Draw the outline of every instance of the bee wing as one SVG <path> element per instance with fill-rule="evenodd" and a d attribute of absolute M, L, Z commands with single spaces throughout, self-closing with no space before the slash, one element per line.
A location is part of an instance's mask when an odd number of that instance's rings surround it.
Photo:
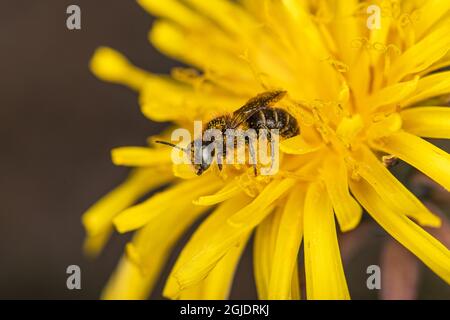
<path fill-rule="evenodd" d="M 232 114 L 231 124 L 231 128 L 237 128 L 241 124 L 247 120 L 253 115 L 259 111 L 266 108 L 271 106 L 275 103 L 283 98 L 287 92 L 285 91 L 271 91 L 262 93 L 251 99 L 243 106 L 237 110 Z"/>

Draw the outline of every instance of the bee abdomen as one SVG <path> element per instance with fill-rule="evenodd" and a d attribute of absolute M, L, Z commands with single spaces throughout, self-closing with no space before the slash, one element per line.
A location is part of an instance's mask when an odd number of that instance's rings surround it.
<path fill-rule="evenodd" d="M 279 130 L 280 136 L 284 138 L 289 138 L 299 134 L 300 130 L 296 119 L 288 112 L 282 109 L 276 108 L 267 108 L 260 111 L 251 117 L 247 121 L 247 127 L 257 130 L 264 129 L 270 130 L 275 129 Z"/>

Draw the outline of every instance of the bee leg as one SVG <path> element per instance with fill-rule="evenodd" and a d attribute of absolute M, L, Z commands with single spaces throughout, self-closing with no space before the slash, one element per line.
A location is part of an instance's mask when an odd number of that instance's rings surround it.
<path fill-rule="evenodd" d="M 254 171 L 255 178 L 257 176 L 258 172 L 257 173 L 256 160 L 256 154 L 253 143 L 250 141 L 248 141 L 248 146 L 251 160 Z"/>
<path fill-rule="evenodd" d="M 275 158 L 275 151 L 274 153 L 275 147 L 275 141 L 272 137 L 271 133 L 268 127 L 264 125 L 261 129 L 262 129 L 266 130 L 267 134 L 267 138 L 270 144 L 271 159 L 270 170 L 272 170 L 274 164 Z"/>
<path fill-rule="evenodd" d="M 268 133 L 268 138 L 270 142 L 271 154 L 271 166 L 270 168 L 272 171 L 275 160 L 275 141 L 270 133 Z"/>
<path fill-rule="evenodd" d="M 221 155 L 218 153 L 217 152 L 216 160 L 219 171 L 222 171 L 223 168 L 223 164 Z"/>

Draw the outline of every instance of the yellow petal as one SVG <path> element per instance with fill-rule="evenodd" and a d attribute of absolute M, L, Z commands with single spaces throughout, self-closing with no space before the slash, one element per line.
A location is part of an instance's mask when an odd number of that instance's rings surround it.
<path fill-rule="evenodd" d="M 150 294 L 158 279 L 161 271 L 166 263 L 172 249 L 181 236 L 201 214 L 205 212 L 205 207 L 193 206 L 188 200 L 188 204 L 183 210 L 173 211 L 169 211 L 162 215 L 156 217 L 154 221 L 136 232 L 131 242 L 126 245 L 127 256 L 122 261 L 119 266 L 110 279 L 103 293 L 103 299 L 144 299 Z"/>
<path fill-rule="evenodd" d="M 355 196 L 377 223 L 399 242 L 425 263 L 428 267 L 449 284 L 450 284 L 450 252 L 447 248 L 416 224 L 404 216 L 396 214 L 391 207 L 386 204 L 381 197 L 377 195 L 371 187 L 365 181 L 355 182 L 351 182 L 351 189 Z"/>
<path fill-rule="evenodd" d="M 355 56 L 359 53 L 351 45 L 353 40 L 359 38 L 361 35 L 359 27 L 359 22 L 357 18 L 354 14 L 357 8 L 357 0 L 339 1 L 329 1 L 330 10 L 335 14 L 329 28 L 334 36 L 334 39 L 338 47 L 338 50 L 344 62 L 348 64 L 353 63 Z"/>
<path fill-rule="evenodd" d="M 192 88 L 184 84 L 167 77 L 162 76 L 150 80 L 146 82 L 141 94 L 140 99 L 141 109 L 144 115 L 150 119 L 158 122 L 189 119 L 189 113 L 197 114 L 193 106 L 189 102 L 193 92 Z M 182 109 L 184 109 L 185 114 L 183 115 Z"/>
<path fill-rule="evenodd" d="M 190 287 L 201 283 L 205 280 L 200 279 L 197 283 L 190 284 L 192 285 L 180 287 L 180 286 L 176 277 L 177 272 L 187 263 L 193 259 L 196 255 L 207 247 L 211 239 L 217 231 L 216 230 L 226 227 L 226 221 L 231 213 L 239 210 L 248 204 L 251 199 L 244 194 L 241 194 L 236 197 L 226 201 L 219 205 L 215 211 L 208 216 L 200 225 L 186 244 L 178 257 L 176 262 L 167 280 L 164 290 L 164 296 L 170 298 L 180 298 L 180 294 L 185 290 L 189 290 Z M 242 234 L 245 238 L 245 234 L 249 234 L 251 230 Z M 211 267 L 212 273 L 215 270 L 214 265 Z M 231 257 L 238 252 L 230 253 Z M 225 294 L 225 292 L 217 292 L 217 294 Z M 240 243 L 239 239 L 235 242 Z M 219 257 L 219 263 L 222 263 Z"/>
<path fill-rule="evenodd" d="M 283 1 L 263 1 L 262 9 L 261 24 L 271 31 L 271 37 L 266 34 L 260 39 L 253 37 L 253 41 L 257 42 L 255 52 L 257 56 L 268 47 L 268 42 L 273 42 L 275 46 L 272 54 L 267 54 L 266 59 L 262 60 L 259 65 L 267 71 L 271 76 L 281 74 L 274 69 L 268 67 L 268 65 L 278 63 L 283 59 L 290 65 L 289 70 L 294 73 L 297 81 L 288 85 L 293 85 L 297 82 L 296 89 L 284 87 L 296 95 L 301 95 L 305 97 L 311 97 L 320 95 L 323 98 L 335 96 L 339 84 L 338 75 L 331 64 L 323 61 L 324 57 L 329 57 L 330 53 L 326 48 L 328 38 L 322 37 L 320 30 L 317 25 L 312 20 L 313 17 L 295 0 Z M 327 78 L 329 81 L 327 86 L 316 87 L 312 84 L 319 82 L 320 78 L 324 74 L 328 74 Z M 308 43 L 308 49 L 305 51 L 305 43 Z M 302 61 L 301 67 L 296 61 Z M 276 61 L 271 57 L 277 56 Z"/>
<path fill-rule="evenodd" d="M 319 57 L 326 57 L 330 55 L 330 51 L 336 51 L 336 47 L 334 40 L 328 32 L 324 33 L 325 30 L 314 21 L 315 17 L 310 14 L 306 4 L 295 0 L 284 0 L 280 2 L 284 7 L 288 16 L 292 22 L 291 26 L 294 40 L 295 40 L 295 34 L 298 34 L 298 46 L 301 47 L 304 43 L 308 42 L 308 49 L 312 51 L 312 55 L 316 55 Z M 254 1 L 259 4 L 258 0 Z"/>
<path fill-rule="evenodd" d="M 108 241 L 113 231 L 112 223 L 111 222 L 111 226 L 98 233 L 94 235 L 87 235 L 87 236 L 84 241 L 83 246 L 83 251 L 86 255 L 87 257 L 92 258 L 96 257 L 102 250 L 105 245 Z"/>
<path fill-rule="evenodd" d="M 390 86 L 385 87 L 379 91 L 372 95 L 370 97 L 367 102 L 367 107 L 373 110 L 379 107 L 388 105 L 395 104 L 402 101 L 406 98 L 412 95 L 416 89 L 419 82 L 419 78 L 417 75 L 413 80 L 397 83 Z"/>
<path fill-rule="evenodd" d="M 365 104 L 363 102 L 365 97 L 371 88 L 372 85 L 371 74 L 378 74 L 378 72 L 370 72 L 370 65 L 371 63 L 369 51 L 361 49 L 357 50 L 350 48 L 358 54 L 354 58 L 354 62 L 349 65 L 349 69 L 347 73 L 348 83 L 352 91 L 352 96 L 355 96 L 356 106 L 362 106 Z M 353 41 L 353 39 L 348 39 L 349 41 Z"/>
<path fill-rule="evenodd" d="M 324 299 L 350 299 L 340 255 L 333 212 L 332 207 L 324 188 L 320 183 L 315 183 L 310 185 L 306 195 L 304 213 L 304 245 L 305 267 L 307 298 L 311 300 Z"/>
<path fill-rule="evenodd" d="M 162 1 L 146 0 L 138 0 L 138 3 L 147 11 L 154 16 L 166 18 L 174 21 L 186 27 L 198 28 L 205 25 L 206 21 L 200 16 L 177 0 L 166 0 Z"/>
<path fill-rule="evenodd" d="M 294 300 L 300 300 L 301 298 L 301 293 L 299 276 L 298 263 L 298 259 L 295 263 L 294 268 L 292 279 L 291 292 L 291 299 Z"/>
<path fill-rule="evenodd" d="M 450 25 L 448 22 L 447 24 L 429 34 L 420 41 L 408 49 L 393 63 L 388 76 L 390 80 L 389 83 L 394 83 L 402 79 L 407 75 L 417 73 L 427 68 L 440 59 L 447 53 L 450 47 L 450 33 L 448 32 Z"/>
<path fill-rule="evenodd" d="M 146 80 L 152 76 L 151 74 L 141 69 L 134 66 L 120 53 L 108 47 L 100 47 L 95 52 L 90 63 L 90 69 L 96 76 L 102 80 L 115 83 L 126 85 L 135 90 L 139 91 L 142 87 Z"/>
<path fill-rule="evenodd" d="M 401 114 L 403 121 L 403 129 L 412 134 L 423 137 L 432 138 L 450 139 L 450 107 L 429 106 L 424 107 L 416 107 L 407 109 L 401 112 Z"/>
<path fill-rule="evenodd" d="M 424 226 L 439 227 L 441 222 L 438 216 L 432 213 L 401 183 L 392 175 L 386 167 L 381 164 L 380 160 L 376 158 L 370 150 L 365 148 L 361 150 L 364 157 L 360 158 L 361 163 L 358 172 L 377 192 L 381 197 L 393 207 L 396 208 L 397 213 L 409 216 L 415 219 Z"/>
<path fill-rule="evenodd" d="M 250 223 L 257 221 L 261 221 L 264 217 L 264 211 L 262 210 L 270 205 L 280 198 L 289 190 L 293 187 L 295 183 L 295 179 L 289 178 L 285 178 L 279 181 L 275 180 L 268 184 L 260 194 L 256 198 L 251 204 L 234 214 L 228 219 L 228 223 L 232 226 L 239 227 L 243 227 Z"/>
<path fill-rule="evenodd" d="M 362 215 L 362 209 L 352 196 L 350 194 L 348 188 L 348 175 L 346 166 L 343 160 L 339 157 L 330 156 L 324 163 L 323 176 L 328 194 L 341 229 L 344 232 L 354 229 L 360 222 Z"/>
<path fill-rule="evenodd" d="M 421 38 L 423 34 L 425 34 L 440 18 L 449 13 L 450 9 L 450 2 L 446 1 L 436 0 L 429 0 L 424 2 L 423 6 L 419 8 L 420 15 L 420 19 L 413 24 L 414 28 L 418 38 Z"/>
<path fill-rule="evenodd" d="M 181 179 L 186 180 L 191 180 L 197 178 L 197 176 L 192 165 L 190 164 L 184 163 L 180 163 L 182 164 L 173 164 L 172 167 L 172 171 L 174 176 Z"/>
<path fill-rule="evenodd" d="M 435 71 L 441 70 L 448 70 L 448 68 L 446 67 L 450 66 L 450 50 L 445 56 L 431 66 L 420 73 L 418 74 L 421 76 L 431 74 Z"/>
<path fill-rule="evenodd" d="M 225 186 L 214 194 L 209 196 L 202 196 L 195 200 L 194 201 L 193 203 L 197 205 L 208 206 L 209 206 L 220 203 L 231 198 L 232 198 L 241 192 L 242 192 L 242 190 L 240 186 L 237 182 L 238 181 L 232 181 Z"/>
<path fill-rule="evenodd" d="M 125 256 L 123 256 L 107 284 L 102 293 L 101 298 L 105 300 L 138 300 L 146 299 L 151 291 L 151 287 L 153 284 L 151 280 L 152 276 L 150 274 L 146 275 L 143 275 L 138 267 Z"/>
<path fill-rule="evenodd" d="M 187 287 L 196 283 L 206 277 L 223 255 L 234 245 L 238 242 L 250 231 L 264 219 L 272 210 L 274 206 L 274 202 L 293 186 L 293 179 L 285 179 L 282 181 L 272 181 L 251 203 L 232 215 L 222 227 L 217 229 L 210 237 L 208 241 L 202 249 L 179 269 L 174 275 L 178 282 L 180 288 Z"/>
<path fill-rule="evenodd" d="M 106 241 L 112 229 L 112 221 L 115 216 L 123 210 L 131 205 L 150 190 L 170 181 L 172 177 L 167 173 L 159 172 L 153 169 L 139 169 L 130 174 L 129 178 L 115 189 L 103 197 L 83 214 L 82 221 L 88 235 L 88 239 L 85 245 L 88 254 L 93 255 L 97 254 L 101 249 Z"/>
<path fill-rule="evenodd" d="M 322 147 L 321 143 L 320 145 L 311 145 L 310 143 L 306 142 L 303 136 L 299 135 L 296 136 L 282 141 L 281 140 L 280 146 L 280 150 L 285 153 L 290 154 L 300 155 L 310 153 L 318 150 Z"/>
<path fill-rule="evenodd" d="M 209 175 L 207 175 L 190 180 L 184 181 L 174 186 L 168 188 L 168 189 L 153 196 L 149 199 L 139 204 L 125 210 L 115 217 L 113 221 L 118 231 L 122 233 L 137 229 L 143 226 L 160 215 L 168 213 L 182 210 L 187 206 L 192 206 L 192 200 L 202 195 L 216 190 L 221 187 L 223 183 L 221 180 Z"/>
<path fill-rule="evenodd" d="M 394 22 L 392 18 L 387 15 L 381 14 L 381 28 L 377 29 L 378 28 L 373 28 L 370 32 L 370 40 L 369 38 L 371 44 L 377 44 L 388 45 L 388 39 L 392 24 Z M 372 50 L 370 53 L 372 57 L 373 65 L 375 66 L 379 66 L 381 61 L 386 57 L 384 52 L 380 50 Z M 373 76 L 376 77 L 383 74 L 381 73 Z"/>
<path fill-rule="evenodd" d="M 379 143 L 375 144 L 375 147 L 387 153 L 392 154 L 420 170 L 448 190 L 450 190 L 450 158 L 449 154 L 428 142 L 414 135 L 404 132 L 400 132 L 382 139 Z"/>
<path fill-rule="evenodd" d="M 200 207 L 189 204 L 179 210 L 169 211 L 162 215 L 155 218 L 153 222 L 146 225 L 134 234 L 132 242 L 127 244 L 126 249 L 128 256 L 135 264 L 141 268 L 142 274 L 155 272 L 157 257 L 164 260 L 166 255 L 170 253 L 169 250 L 190 225 L 202 214 L 208 210 L 204 207 Z"/>
<path fill-rule="evenodd" d="M 223 300 L 228 299 L 231 288 L 233 282 L 233 278 L 243 251 L 245 248 L 250 236 L 250 233 L 240 241 L 236 246 L 232 247 L 218 263 L 201 284 L 201 295 L 195 297 L 183 294 L 181 296 L 182 299 L 195 299 L 218 300 Z"/>
<path fill-rule="evenodd" d="M 238 5 L 231 1 L 225 0 L 210 0 L 206 1 L 200 0 L 186 0 L 187 3 L 217 23 L 226 30 L 238 34 L 244 34 L 253 28 L 256 28 L 256 24 L 246 12 Z"/>
<path fill-rule="evenodd" d="M 366 135 L 369 140 L 373 140 L 390 135 L 393 133 L 398 132 L 402 127 L 402 119 L 399 113 L 395 112 L 387 115 L 381 114 L 375 114 L 373 117 L 369 127 L 368 127 Z"/>
<path fill-rule="evenodd" d="M 239 242 L 236 246 L 232 247 L 216 265 L 204 280 L 197 284 L 193 290 L 190 288 L 183 291 L 180 296 L 180 299 L 185 300 L 223 300 L 228 299 L 233 281 L 234 274 L 243 251 L 245 248 L 251 234 L 249 234 Z"/>
<path fill-rule="evenodd" d="M 354 141 L 357 135 L 361 132 L 364 127 L 364 123 L 362 118 L 359 114 L 352 117 L 344 117 L 337 127 L 336 133 L 338 137 L 345 145 L 349 145 L 353 141 Z"/>
<path fill-rule="evenodd" d="M 254 239 L 253 258 L 253 266 L 255 281 L 258 297 L 261 300 L 265 300 L 269 299 L 269 288 L 274 256 L 274 250 L 277 238 L 279 228 L 278 228 L 283 209 L 279 206 L 273 213 L 269 215 L 257 226 Z"/>
<path fill-rule="evenodd" d="M 245 98 L 235 96 L 224 90 L 203 85 L 202 87 L 197 88 L 164 76 L 158 76 L 147 80 L 141 92 L 140 101 L 141 109 L 145 116 L 155 121 L 175 121 L 179 123 L 183 121 L 203 120 L 203 119 L 211 116 L 212 110 L 218 114 L 230 112 L 245 103 Z"/>
<path fill-rule="evenodd" d="M 170 150 L 153 149 L 142 147 L 119 147 L 121 148 L 116 148 L 111 151 L 112 160 L 115 165 L 132 166 L 151 166 L 171 163 Z"/>
<path fill-rule="evenodd" d="M 414 104 L 421 101 L 441 95 L 450 93 L 450 71 L 443 72 L 439 72 L 425 77 L 419 80 L 418 84 L 417 89 L 409 98 L 403 101 L 400 105 L 402 107 L 406 107 Z"/>
<path fill-rule="evenodd" d="M 211 70 L 220 75 L 227 76 L 232 76 L 238 81 L 246 81 L 253 80 L 253 76 L 247 65 L 236 55 L 229 52 L 228 48 L 218 47 L 215 42 L 205 41 L 205 36 L 196 32 L 192 32 L 183 29 L 172 23 L 165 21 L 157 21 L 153 26 L 149 36 L 151 43 L 158 49 L 167 55 L 171 57 L 203 70 Z"/>
<path fill-rule="evenodd" d="M 290 299 L 298 295 L 299 292 L 292 294 L 293 279 L 295 281 L 295 276 L 294 272 L 298 272 L 296 267 L 298 254 L 303 235 L 303 214 L 305 193 L 306 189 L 302 186 L 293 189 L 290 194 L 287 200 L 277 229 L 276 238 L 274 244 L 274 248 L 268 293 L 268 299 Z M 296 279 L 298 280 L 298 273 Z"/>
<path fill-rule="evenodd" d="M 248 12 L 253 14 L 256 15 L 262 15 L 262 14 L 264 11 L 264 6 L 261 6 L 261 4 L 260 0 L 239 0 L 239 2 Z"/>

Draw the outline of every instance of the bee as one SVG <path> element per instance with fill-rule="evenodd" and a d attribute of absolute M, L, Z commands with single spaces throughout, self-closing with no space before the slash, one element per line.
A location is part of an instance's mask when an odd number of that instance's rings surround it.
<path fill-rule="evenodd" d="M 262 128 L 268 131 L 275 129 L 278 130 L 280 138 L 286 139 L 300 134 L 300 128 L 295 117 L 285 110 L 275 107 L 274 104 L 279 101 L 285 96 L 287 92 L 279 90 L 277 91 L 270 91 L 262 93 L 248 100 L 242 107 L 230 114 L 226 114 L 215 118 L 208 122 L 204 128 L 203 132 L 209 129 L 214 129 L 219 130 L 224 138 L 228 129 L 237 129 L 241 128 L 248 129 L 254 129 L 258 134 Z M 200 138 L 191 142 L 188 148 L 181 148 L 171 143 L 163 141 L 154 141 L 157 143 L 168 145 L 186 152 L 190 158 L 196 174 L 201 175 L 209 168 L 215 156 L 214 149 L 211 153 L 211 145 L 215 141 L 204 141 Z M 194 145 L 201 146 L 200 156 L 201 160 L 198 164 L 194 161 L 195 157 Z M 250 155 L 255 160 L 255 152 L 246 139 L 246 145 L 249 147 Z M 219 170 L 222 170 L 222 159 L 217 155 L 217 163 Z M 253 162 L 255 176 L 257 175 L 257 171 L 255 162 Z M 267 135 L 268 141 L 273 141 L 269 132 Z M 226 158 L 226 152 L 223 152 L 222 157 Z"/>

